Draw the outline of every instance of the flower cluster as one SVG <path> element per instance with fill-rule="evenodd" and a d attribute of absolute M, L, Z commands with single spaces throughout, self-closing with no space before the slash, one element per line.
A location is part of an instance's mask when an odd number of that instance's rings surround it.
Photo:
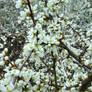
<path fill-rule="evenodd" d="M 4 66 L 4 64 L 8 62 L 8 49 L 6 47 L 0 54 L 0 66 Z"/>
<path fill-rule="evenodd" d="M 92 76 L 92 69 L 91 71 L 92 64 L 91 59 L 92 61 L 92 45 L 89 43 L 92 43 L 91 36 L 91 27 L 87 32 L 82 26 L 77 23 L 77 20 L 79 20 L 80 14 L 78 15 L 73 15 L 68 13 L 67 4 L 68 6 L 69 0 L 22 0 L 18 0 L 14 3 L 16 3 L 16 8 L 20 8 L 20 15 L 18 18 L 18 23 L 23 23 L 28 28 L 27 35 L 27 39 L 23 49 L 23 51 L 21 55 L 23 58 L 18 59 L 4 68 L 5 73 L 4 73 L 3 77 L 0 82 L 0 90 L 3 92 L 74 92 L 81 92 L 85 90 L 90 91 L 92 91 L 92 89 L 91 85 L 85 89 L 84 88 L 83 82 L 89 78 L 89 76 Z M 89 83 L 87 83 L 89 80 L 84 83 L 87 87 Z M 5 56 L 5 60 L 9 60 L 7 56 Z M 84 1 L 81 3 L 88 4 L 86 3 L 88 2 Z M 5 48 L 5 53 L 8 52 L 7 48 L 6 50 Z M 1 61 L 0 65 L 4 65 Z M 14 65 L 14 67 L 11 66 Z"/>

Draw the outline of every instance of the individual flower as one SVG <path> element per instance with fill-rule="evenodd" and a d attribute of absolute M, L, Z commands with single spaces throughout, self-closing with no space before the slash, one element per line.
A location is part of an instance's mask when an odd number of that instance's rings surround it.
<path fill-rule="evenodd" d="M 17 0 L 16 3 L 15 7 L 18 8 L 20 8 L 22 5 L 22 0 Z"/>
<path fill-rule="evenodd" d="M 5 62 L 4 61 L 0 61 L 0 66 L 4 66 Z"/>

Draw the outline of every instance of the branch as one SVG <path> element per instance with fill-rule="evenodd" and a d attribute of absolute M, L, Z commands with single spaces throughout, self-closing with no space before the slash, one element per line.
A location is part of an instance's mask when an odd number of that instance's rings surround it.
<path fill-rule="evenodd" d="M 51 68 L 46 64 L 48 63 L 44 62 L 43 58 L 40 58 L 43 64 L 47 67 L 47 71 L 45 72 L 49 72 L 49 71 L 53 73 L 53 69 L 52 71 Z"/>
<path fill-rule="evenodd" d="M 30 11 L 30 15 L 34 24 L 35 27 L 36 24 L 36 20 L 34 19 L 34 15 L 31 8 L 30 2 L 31 1 L 27 0 L 29 9 Z"/>
<path fill-rule="evenodd" d="M 79 87 L 79 84 L 76 84 L 68 87 L 66 87 L 66 90 L 69 90 L 74 87 Z"/>
<path fill-rule="evenodd" d="M 80 88 L 79 87 L 79 92 L 83 92 L 91 85 L 92 79 L 92 75 L 89 76 L 89 77 L 82 81 L 82 84 Z"/>
<path fill-rule="evenodd" d="M 83 67 L 87 72 L 92 74 L 92 70 L 87 66 L 78 62 L 72 61 L 75 63 L 80 67 Z"/>
<path fill-rule="evenodd" d="M 45 0 L 45 6 L 47 7 L 48 0 Z"/>
<path fill-rule="evenodd" d="M 21 66 L 20 66 L 17 68 L 21 71 L 24 65 L 29 59 L 33 51 L 30 52 L 30 53 L 25 59 Z M 16 79 L 17 81 L 18 76 L 15 76 L 13 81 L 13 85 L 15 85 Z"/>
<path fill-rule="evenodd" d="M 81 62 L 81 59 L 77 56 L 79 55 L 77 55 L 72 51 L 60 40 L 60 46 L 67 50 L 69 54 L 73 57 L 74 57 L 74 59 L 80 62 Z"/>
<path fill-rule="evenodd" d="M 31 51 L 27 57 L 25 59 L 21 66 L 19 66 L 19 70 L 21 71 L 24 65 L 29 59 L 33 51 Z"/>
<path fill-rule="evenodd" d="M 55 87 L 56 91 L 54 92 L 58 92 L 58 87 L 57 82 L 56 69 L 56 59 L 53 60 L 53 65 L 54 75 L 55 83 Z"/>
<path fill-rule="evenodd" d="M 77 55 L 72 51 L 60 40 L 60 44 L 61 42 L 60 46 L 67 50 L 70 55 L 76 60 L 79 62 L 73 62 L 75 63 L 79 65 L 79 66 L 84 68 L 87 72 L 92 73 L 92 70 L 87 66 L 83 64 L 81 64 L 82 60 L 81 59 L 79 54 L 79 56 Z"/>
<path fill-rule="evenodd" d="M 51 53 L 53 57 L 52 60 L 53 58 L 53 71 L 55 82 L 55 92 L 58 92 L 58 87 L 57 82 L 56 69 L 56 59 L 53 55 L 53 52 Z"/>
<path fill-rule="evenodd" d="M 51 83 L 47 85 L 55 87 L 55 84 Z M 58 88 L 58 89 L 63 87 L 64 86 L 58 85 L 57 84 Z"/>
<path fill-rule="evenodd" d="M 79 55 L 77 55 L 72 51 L 61 41 L 60 42 L 62 47 L 67 50 L 70 55 L 76 60 L 79 62 L 72 61 L 75 63 L 80 67 L 84 68 L 88 73 L 91 73 L 91 75 L 89 77 L 82 81 L 82 84 L 80 88 L 79 87 L 79 92 L 84 92 L 88 87 L 92 80 L 92 71 L 89 67 L 83 64 L 81 64 L 81 60 L 82 62 L 81 57 L 82 56 L 85 54 L 86 50 L 86 47 L 83 53 L 78 56 Z M 69 88 L 71 88 L 70 86 Z M 78 85 L 77 84 L 77 86 L 78 86 Z"/>

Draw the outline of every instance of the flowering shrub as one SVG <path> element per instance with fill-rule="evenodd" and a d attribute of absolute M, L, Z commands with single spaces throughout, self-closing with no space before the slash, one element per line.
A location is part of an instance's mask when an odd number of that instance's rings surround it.
<path fill-rule="evenodd" d="M 73 11 L 71 7 L 67 5 L 73 1 L 71 0 L 21 0 L 17 0 L 16 2 L 15 0 L 16 6 L 16 8 L 20 9 L 20 15 L 18 18 L 18 23 L 23 23 L 24 26 L 27 26 L 28 30 L 27 31 L 27 39 L 24 46 L 23 51 L 19 58 L 17 60 L 9 62 L 8 64 L 3 61 L 3 56 L 8 61 L 8 57 L 4 55 L 0 55 L 0 60 L 3 62 L 0 62 L 0 66 L 4 66 L 2 76 L 0 82 L 0 90 L 3 92 L 71 92 L 75 92 L 92 91 L 91 80 L 92 82 L 92 69 L 91 71 L 92 64 L 91 59 L 92 61 L 92 45 L 89 43 L 92 43 L 91 36 L 92 27 L 89 25 L 91 22 L 86 25 L 82 25 L 86 23 L 85 22 L 89 17 L 83 21 L 78 21 L 82 18 L 82 14 L 85 13 L 80 14 L 80 11 L 87 11 L 91 14 L 92 9 L 90 7 L 90 2 L 84 0 L 80 1 L 75 0 L 81 5 L 78 7 L 74 7 L 74 12 L 70 14 L 71 11 Z M 7 48 L 3 51 L 8 52 Z M 83 9 L 79 10 L 79 7 Z"/>

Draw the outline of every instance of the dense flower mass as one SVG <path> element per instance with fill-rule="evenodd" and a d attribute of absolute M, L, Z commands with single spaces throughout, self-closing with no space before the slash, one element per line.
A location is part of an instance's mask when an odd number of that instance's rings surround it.
<path fill-rule="evenodd" d="M 92 48 L 92 24 L 91 26 L 92 22 L 87 19 L 92 18 L 90 14 L 92 14 L 92 10 L 90 2 L 85 0 L 74 0 L 76 1 L 70 0 L 19 0 L 15 1 L 16 7 L 20 9 L 20 15 L 18 18 L 18 23 L 21 24 L 21 23 L 28 28 L 27 33 L 26 42 L 23 48 L 23 52 L 20 56 L 20 58 L 15 61 L 8 62 L 8 50 L 6 47 L 4 50 L 0 55 L 0 67 L 3 67 L 3 71 L 2 76 L 0 82 L 0 88 L 1 92 L 74 92 L 87 92 L 92 91 L 92 87 L 91 83 L 92 79 Z M 84 16 L 85 12 L 89 12 L 89 14 Z M 87 21 L 89 22 L 86 24 Z"/>

